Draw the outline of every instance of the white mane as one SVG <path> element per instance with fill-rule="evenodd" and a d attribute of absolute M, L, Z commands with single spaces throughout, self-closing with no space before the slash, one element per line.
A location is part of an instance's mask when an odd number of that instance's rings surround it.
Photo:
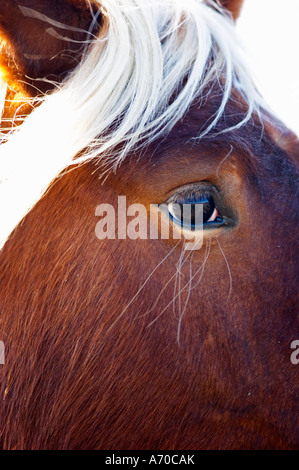
<path fill-rule="evenodd" d="M 0 147 L 0 249 L 16 226 L 41 197 L 60 172 L 74 163 L 74 159 L 79 152 L 85 151 L 75 163 L 95 159 L 115 168 L 121 163 L 128 153 L 139 145 L 151 142 L 170 130 L 184 115 L 193 101 L 200 97 L 207 85 L 222 77 L 223 89 L 223 100 L 213 121 L 198 137 L 202 136 L 210 131 L 223 113 L 232 88 L 237 88 L 248 105 L 247 117 L 235 127 L 242 126 L 258 108 L 261 100 L 251 80 L 232 22 L 213 1 L 205 2 L 198 0 L 101 0 L 100 5 L 107 21 L 99 38 L 95 40 L 83 61 L 56 91 L 44 97 L 41 104 L 29 116 L 18 130 L 14 131 Z M 215 60 L 208 61 L 212 54 Z"/>

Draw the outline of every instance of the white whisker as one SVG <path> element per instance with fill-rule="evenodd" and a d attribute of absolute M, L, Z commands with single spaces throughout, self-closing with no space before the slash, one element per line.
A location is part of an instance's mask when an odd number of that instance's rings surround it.
<path fill-rule="evenodd" d="M 186 299 L 184 305 L 184 307 L 182 311 L 179 316 L 178 322 L 177 335 L 177 340 L 178 346 L 180 343 L 180 336 L 182 320 L 186 310 L 189 300 L 191 292 L 192 278 L 192 260 L 194 253 L 193 251 L 192 254 L 190 257 L 190 263 L 189 267 L 190 273 L 189 287 Z"/>
<path fill-rule="evenodd" d="M 218 178 L 219 174 L 219 171 L 224 162 L 227 160 L 232 153 L 234 149 L 232 145 L 231 146 L 229 153 L 228 153 L 223 159 L 220 163 L 218 167 L 217 168 L 216 175 Z"/>
<path fill-rule="evenodd" d="M 182 267 L 184 263 L 183 261 L 185 253 L 185 241 L 184 239 L 183 243 L 180 256 L 178 262 L 176 266 L 176 273 L 174 291 L 173 311 L 175 318 L 177 318 L 175 309 L 176 307 L 175 298 L 176 300 L 176 295 L 177 289 L 179 293 L 181 290 L 181 274 Z M 181 307 L 181 299 L 179 294 L 178 299 L 178 310 L 180 313 Z"/>
<path fill-rule="evenodd" d="M 139 318 L 141 318 L 147 315 L 148 315 L 154 310 L 158 303 L 161 297 L 163 292 L 165 292 L 165 291 L 168 286 L 173 280 L 175 277 L 175 284 L 178 271 L 176 267 L 176 269 L 175 273 L 171 276 L 163 287 L 158 296 L 153 306 L 147 311 L 143 314 L 138 317 Z M 189 251 L 186 257 L 182 260 L 181 267 L 182 268 L 192 254 L 194 252 L 190 251 Z M 175 299 L 176 286 L 174 289 L 174 293 L 173 295 Z M 180 257 L 181 259 L 182 253 L 182 252 L 181 252 Z M 174 316 L 176 316 L 175 313 L 174 311 Z"/>
<path fill-rule="evenodd" d="M 225 255 L 222 249 L 218 238 L 217 237 L 217 241 L 220 251 L 222 254 L 226 264 L 229 276 L 229 291 L 228 296 L 226 301 L 227 303 L 231 295 L 232 289 L 232 278 L 231 271 L 229 265 L 229 264 Z"/>
<path fill-rule="evenodd" d="M 173 298 L 153 321 L 148 324 L 148 327 L 152 326 L 163 314 L 173 303 L 178 297 L 178 296 L 188 288 L 190 283 L 197 275 L 202 268 L 203 270 L 206 264 L 207 258 L 206 256 L 202 264 L 191 278 L 177 294 L 175 294 Z M 189 253 L 186 259 L 191 255 Z M 174 276 L 176 275 L 175 273 Z"/>
<path fill-rule="evenodd" d="M 195 289 L 200 283 L 202 279 L 204 273 L 204 269 L 210 253 L 211 247 L 211 238 L 209 238 L 209 246 L 206 244 L 205 258 L 202 264 L 198 269 L 194 275 L 193 278 L 195 278 L 199 273 L 200 271 L 200 276 L 198 281 L 196 283 L 192 288 L 191 290 Z"/>
<path fill-rule="evenodd" d="M 107 331 L 108 333 L 122 317 L 126 312 L 128 309 L 136 299 L 143 289 L 147 283 L 151 278 L 160 266 L 165 262 L 175 249 L 176 247 L 180 242 L 179 240 L 178 242 L 158 264 L 152 271 L 148 276 L 131 300 L 122 311 L 120 315 L 118 317 L 110 326 Z"/>

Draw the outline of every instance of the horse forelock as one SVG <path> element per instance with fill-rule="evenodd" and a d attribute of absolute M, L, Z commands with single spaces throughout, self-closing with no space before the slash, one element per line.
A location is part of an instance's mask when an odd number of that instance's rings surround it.
<path fill-rule="evenodd" d="M 224 112 L 232 90 L 236 90 L 246 109 L 239 121 L 234 124 L 233 129 L 240 128 L 263 103 L 250 78 L 250 74 L 230 18 L 213 2 L 170 0 L 164 2 L 132 0 L 104 0 L 100 2 L 105 19 L 98 38 L 94 40 L 80 64 L 54 92 L 39 99 L 39 105 L 16 131 L 5 137 L 6 141 L 1 147 L 0 181 L 0 198 L 12 200 L 8 213 L 5 207 L 0 219 L 6 221 L 0 235 L 0 246 L 4 244 L 10 233 L 41 197 L 60 172 L 74 164 L 95 160 L 106 169 L 117 168 L 130 152 L 152 142 L 169 133 L 186 113 L 192 103 L 197 102 L 200 108 L 208 98 L 207 93 L 213 83 L 218 83 L 221 96 L 218 108 L 205 125 L 200 127 L 197 138 L 202 138 L 213 131 Z"/>

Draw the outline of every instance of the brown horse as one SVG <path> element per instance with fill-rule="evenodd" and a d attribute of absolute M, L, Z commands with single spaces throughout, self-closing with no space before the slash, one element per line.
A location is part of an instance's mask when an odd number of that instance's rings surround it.
<path fill-rule="evenodd" d="M 0 0 L 1 66 L 4 101 L 0 158 L 1 233 L 3 246 L 0 259 L 0 339 L 5 348 L 5 364 L 0 365 L 1 391 L 0 441 L 2 449 L 293 449 L 298 447 L 297 407 L 298 367 L 290 361 L 292 342 L 297 339 L 297 243 L 298 205 L 297 191 L 299 142 L 267 109 L 250 80 L 234 32 L 233 21 L 238 17 L 243 1 L 187 1 L 106 0 L 89 2 L 82 0 Z M 137 202 L 150 211 L 150 204 L 198 205 L 203 208 L 202 249 L 185 251 L 185 236 L 188 230 L 195 234 L 196 227 L 170 212 L 160 218 L 158 233 L 168 217 L 183 239 L 155 237 L 119 237 L 98 239 L 95 228 L 100 219 L 96 209 L 102 202 L 116 209 L 119 196 L 126 196 L 127 206 Z M 123 228 L 119 217 L 115 228 Z"/>

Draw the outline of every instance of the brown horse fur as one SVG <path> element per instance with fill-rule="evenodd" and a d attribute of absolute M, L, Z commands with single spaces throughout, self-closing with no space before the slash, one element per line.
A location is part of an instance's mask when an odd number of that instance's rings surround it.
<path fill-rule="evenodd" d="M 226 9 L 230 12 L 234 20 L 237 20 L 240 15 L 244 0 L 220 0 L 220 2 L 219 3 Z"/>
<path fill-rule="evenodd" d="M 200 112 L 194 106 L 161 145 L 148 149 L 140 160 L 135 154 L 102 184 L 95 166 L 91 162 L 60 177 L 13 234 L 1 253 L 0 286 L 0 338 L 5 343 L 6 365 L 0 366 L 1 392 L 0 442 L 3 449 L 291 449 L 298 448 L 298 432 L 296 414 L 298 382 L 298 371 L 290 360 L 290 345 L 298 327 L 297 310 L 296 231 L 298 224 L 298 206 L 297 189 L 299 145 L 293 134 L 281 140 L 276 121 L 263 128 L 256 115 L 239 130 L 190 144 L 190 140 L 217 109 L 219 99 L 214 95 Z M 98 240 L 95 236 L 95 207 L 102 202 L 116 204 L 118 194 L 126 195 L 129 203 L 140 202 L 146 205 L 163 202 L 174 188 L 198 181 L 207 181 L 219 188 L 225 204 L 233 209 L 237 227 L 212 238 L 206 237 L 203 248 L 192 255 L 192 271 L 198 269 L 207 256 L 202 282 L 191 293 L 177 342 L 178 320 L 173 313 L 173 305 L 159 315 L 173 299 L 174 281 L 164 290 L 168 280 L 175 273 L 182 249 L 171 240 Z M 231 99 L 224 115 L 218 124 L 218 130 L 228 127 L 237 120 L 235 100 Z M 149 275 L 168 254 L 168 259 L 158 267 L 124 315 L 119 316 Z M 189 281 L 190 266 L 188 261 L 181 269 L 181 284 Z M 188 296 L 186 291 L 180 298 L 183 306 Z M 231 146 L 235 150 L 225 159 Z M 48 3 L 35 1 L 37 7 Z M 70 6 L 69 1 L 58 2 Z M 15 50 L 16 57 L 23 53 Z"/>

